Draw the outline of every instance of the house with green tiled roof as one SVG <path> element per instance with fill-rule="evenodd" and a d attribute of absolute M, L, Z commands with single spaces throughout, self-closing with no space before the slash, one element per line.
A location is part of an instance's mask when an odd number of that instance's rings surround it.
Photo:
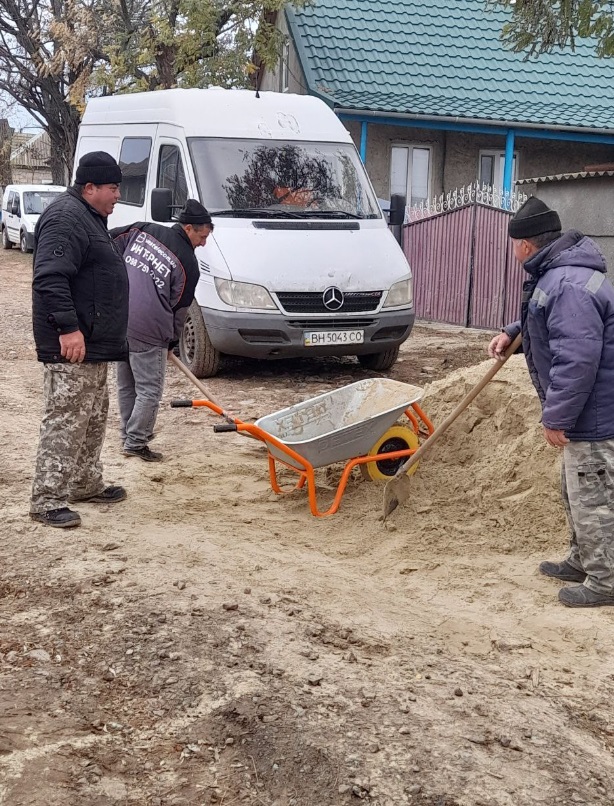
<path fill-rule="evenodd" d="M 529 60 L 504 48 L 499 37 L 507 16 L 506 11 L 487 8 L 484 0 L 396 0 L 392 4 L 374 0 L 315 0 L 299 10 L 288 5 L 276 22 L 287 38 L 277 70 L 260 76 L 260 89 L 317 95 L 332 106 L 351 132 L 379 196 L 385 199 L 398 192 L 411 204 L 477 181 L 509 191 L 517 179 L 578 171 L 614 163 L 614 59 L 597 59 L 593 42 L 578 41 L 575 51 L 568 49 Z"/>

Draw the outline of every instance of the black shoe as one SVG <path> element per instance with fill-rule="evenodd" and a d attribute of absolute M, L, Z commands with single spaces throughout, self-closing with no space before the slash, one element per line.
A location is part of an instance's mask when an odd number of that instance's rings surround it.
<path fill-rule="evenodd" d="M 73 511 L 66 507 L 55 509 L 42 513 L 30 513 L 30 517 L 34 520 L 48 526 L 59 528 L 66 528 L 77 527 L 81 525 L 81 519 L 79 513 Z"/>
<path fill-rule="evenodd" d="M 159 462 L 163 461 L 163 456 L 160 452 L 153 451 L 147 446 L 144 446 L 136 448 L 124 448 L 123 452 L 125 456 L 136 456 L 147 462 Z"/>
<path fill-rule="evenodd" d="M 98 503 L 116 503 L 125 500 L 127 496 L 126 490 L 120 486 L 108 486 L 102 491 L 94 495 L 75 499 L 70 499 L 71 503 L 79 502 Z"/>
<path fill-rule="evenodd" d="M 577 569 L 565 560 L 561 562 L 554 562 L 548 561 L 542 562 L 539 566 L 539 570 L 541 574 L 564 581 L 583 583 L 586 578 L 586 572 Z"/>
<path fill-rule="evenodd" d="M 614 606 L 614 595 L 599 593 L 593 591 L 583 585 L 563 588 L 559 591 L 558 599 L 561 603 L 569 607 L 582 608 L 589 607 L 610 606 Z"/>

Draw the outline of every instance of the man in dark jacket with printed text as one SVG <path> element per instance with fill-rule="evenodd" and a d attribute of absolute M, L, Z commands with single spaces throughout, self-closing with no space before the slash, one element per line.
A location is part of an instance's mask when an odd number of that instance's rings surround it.
<path fill-rule="evenodd" d="M 66 507 L 70 502 L 116 503 L 126 499 L 126 491 L 121 486 L 104 486 L 100 454 L 106 430 L 108 403 L 107 376 L 108 362 L 122 361 L 127 355 L 128 280 L 121 254 L 114 245 L 107 228 L 107 220 L 120 196 L 121 170 L 113 157 L 102 151 L 83 155 L 76 170 L 75 183 L 43 212 L 36 226 L 33 279 L 33 328 L 38 358 L 44 365 L 44 414 L 41 426 L 30 508 L 31 517 L 45 525 L 62 528 L 80 526 L 80 514 Z"/>
<path fill-rule="evenodd" d="M 121 435 L 125 455 L 138 457 L 147 462 L 162 462 L 162 454 L 149 448 L 163 391 L 168 352 L 177 345 L 199 277 L 198 262 L 193 251 L 199 246 L 204 246 L 213 227 L 210 215 L 198 201 L 190 199 L 178 215 L 178 223 L 169 228 L 160 224 L 140 222 L 110 231 L 116 244 L 123 254 L 130 285 L 128 330 L 129 352 L 128 360 L 117 364 L 118 397 L 121 420 Z"/>
<path fill-rule="evenodd" d="M 559 600 L 569 607 L 593 607 L 614 604 L 614 289 L 606 276 L 605 259 L 594 242 L 577 231 L 562 233 L 559 215 L 535 197 L 531 197 L 509 222 L 509 234 L 513 241 L 514 254 L 531 277 L 524 283 L 521 321 L 509 325 L 489 345 L 490 357 L 499 357 L 519 332 L 523 333 L 523 348 L 532 380 L 541 401 L 544 435 L 549 444 L 563 450 L 562 493 L 571 531 L 569 556 L 561 562 L 542 562 L 539 569 L 543 575 L 581 584 L 559 590 Z"/>

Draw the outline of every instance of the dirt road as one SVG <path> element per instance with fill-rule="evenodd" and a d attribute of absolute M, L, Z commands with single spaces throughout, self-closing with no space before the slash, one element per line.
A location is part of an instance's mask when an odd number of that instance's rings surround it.
<path fill-rule="evenodd" d="M 270 492 L 263 449 L 234 435 L 214 435 L 205 411 L 168 409 L 170 397 L 194 395 L 186 380 L 171 370 L 155 446 L 168 460 L 157 466 L 120 456 L 114 406 L 104 452 L 107 481 L 126 485 L 130 499 L 116 506 L 81 505 L 84 527 L 67 533 L 34 524 L 26 516 L 40 413 L 41 370 L 34 357 L 29 314 L 31 259 L 18 253 L 0 253 L 0 332 L 0 489 L 2 493 L 0 601 L 0 806 L 204 805 L 337 806 L 362 801 L 380 806 L 525 806 L 529 804 L 613 804 L 613 611 L 569 611 L 556 602 L 558 583 L 537 576 L 539 560 L 563 555 L 566 534 L 557 494 L 558 456 L 539 441 L 538 411 L 519 357 L 415 475 L 415 498 L 384 526 L 380 520 L 382 488 L 355 476 L 336 516 L 313 519 L 302 492 L 279 498 Z M 368 375 L 351 360 L 277 363 L 237 362 L 209 383 L 215 395 L 247 420 Z M 487 335 L 463 330 L 418 326 L 390 377 L 428 387 L 424 408 L 439 422 L 483 369 L 456 370 L 482 360 Z M 319 473 L 322 502 L 331 496 L 337 472 Z"/>

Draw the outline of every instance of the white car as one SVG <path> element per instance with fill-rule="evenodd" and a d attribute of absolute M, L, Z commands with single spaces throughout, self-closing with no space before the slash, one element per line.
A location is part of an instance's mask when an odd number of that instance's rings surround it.
<path fill-rule="evenodd" d="M 2 215 L 1 220 L 2 236 L 2 245 L 4 249 L 9 249 L 18 244 L 22 252 L 26 253 L 32 250 L 34 245 L 34 230 L 39 217 L 45 208 L 62 193 L 67 189 L 63 186 L 47 185 L 20 185 L 14 184 L 5 186 L 2 202 Z"/>

